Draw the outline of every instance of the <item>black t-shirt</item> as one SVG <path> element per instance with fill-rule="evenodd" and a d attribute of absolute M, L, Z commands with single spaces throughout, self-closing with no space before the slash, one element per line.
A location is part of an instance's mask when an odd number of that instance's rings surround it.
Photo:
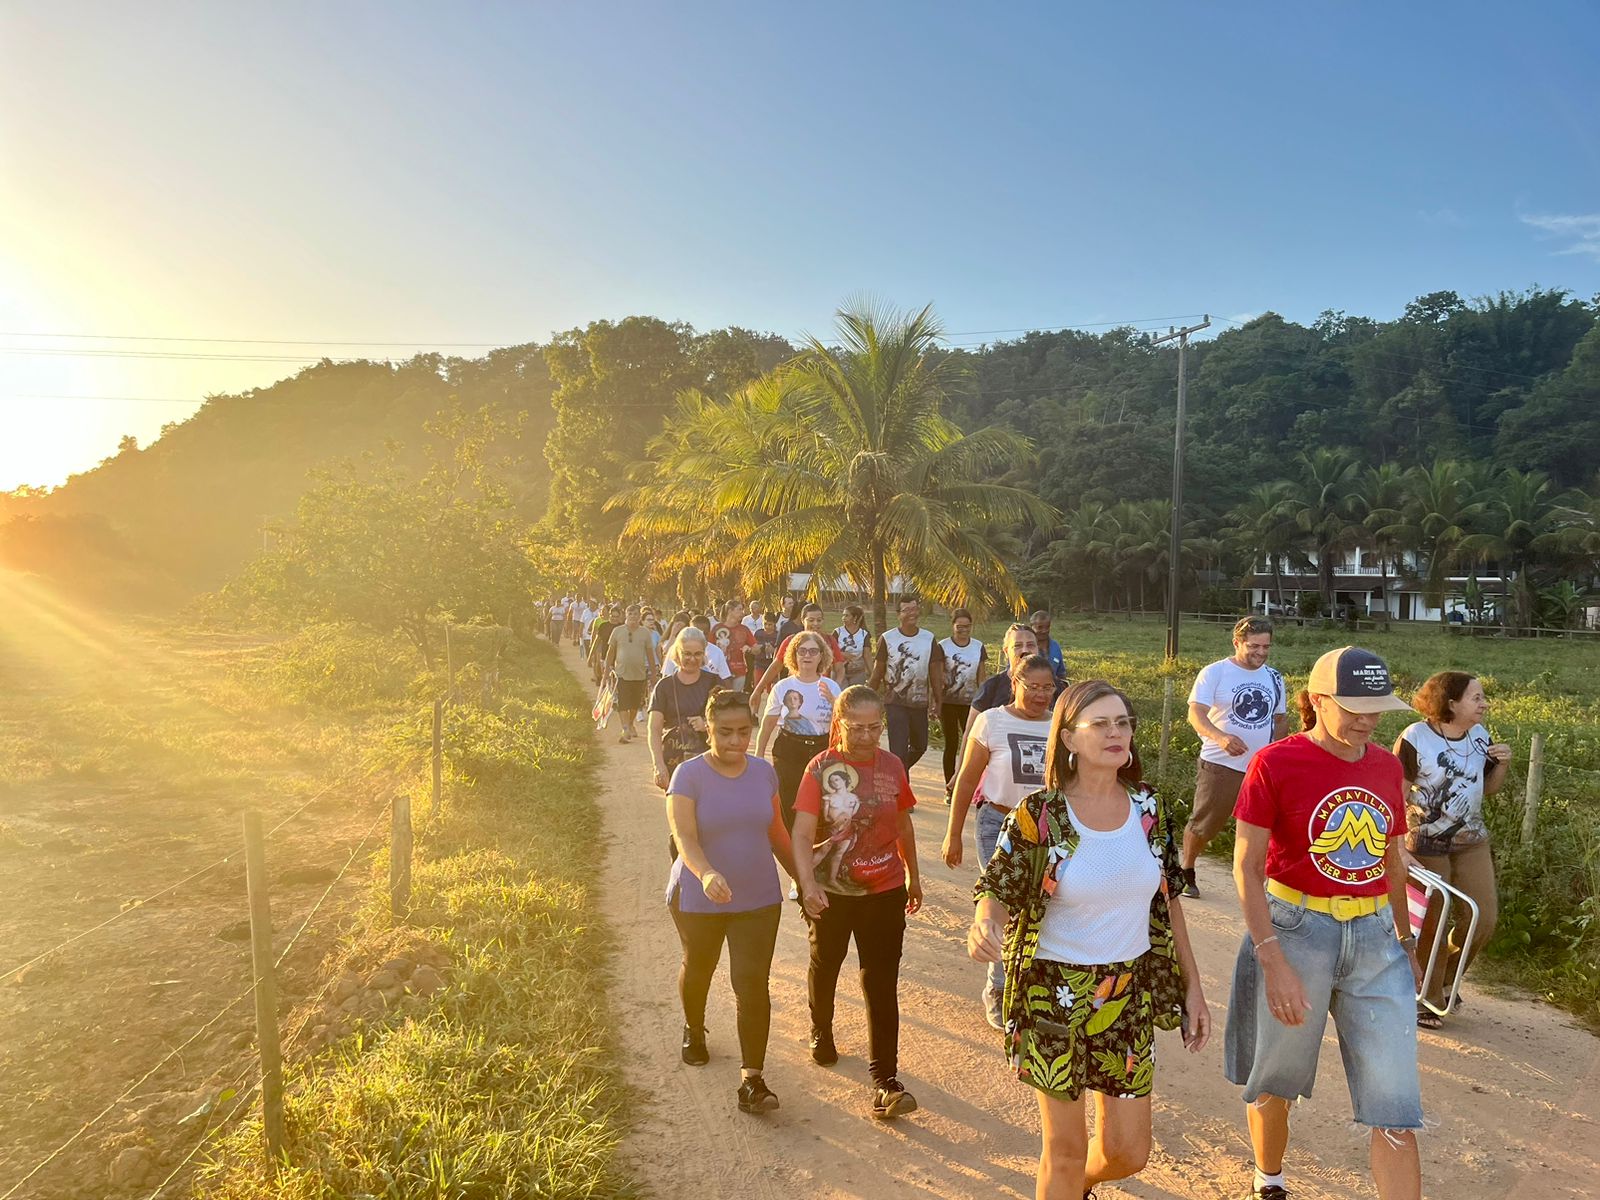
<path fill-rule="evenodd" d="M 676 672 L 663 676 L 656 685 L 651 696 L 649 711 L 663 714 L 663 751 L 669 773 L 685 760 L 710 749 L 707 734 L 694 728 L 690 719 L 704 716 L 705 705 L 712 692 L 724 688 L 724 680 L 710 671 L 702 670 L 694 684 L 683 683 Z"/>
<path fill-rule="evenodd" d="M 1015 696 L 1015 689 L 1009 673 L 992 676 L 982 684 L 972 702 L 971 707 L 979 712 L 983 712 L 1003 706 L 1012 702 Z M 1052 702 L 1059 697 L 1067 685 L 1065 680 L 1057 678 L 1054 685 L 1055 690 Z"/>
<path fill-rule="evenodd" d="M 777 633 L 777 639 L 779 644 L 791 637 L 803 631 L 803 625 L 793 620 L 787 618 L 780 622 Z"/>
<path fill-rule="evenodd" d="M 776 635 L 763 628 L 755 633 L 755 644 L 747 647 L 745 653 L 748 677 L 754 684 L 773 662 L 776 654 L 777 640 Z"/>

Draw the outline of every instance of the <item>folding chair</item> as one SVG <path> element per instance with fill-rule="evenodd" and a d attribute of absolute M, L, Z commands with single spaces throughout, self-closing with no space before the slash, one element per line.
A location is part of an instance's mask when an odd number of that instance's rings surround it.
<path fill-rule="evenodd" d="M 1409 869 L 1407 890 L 1410 928 L 1419 938 L 1431 904 L 1437 899 L 1440 905 L 1435 937 L 1425 965 L 1423 979 L 1417 994 L 1417 1002 L 1439 1016 L 1447 1016 L 1454 1006 L 1468 964 L 1465 954 L 1459 963 L 1453 980 L 1449 981 L 1445 1006 L 1439 1008 L 1426 999 L 1448 937 L 1452 904 L 1458 900 L 1467 906 L 1470 914 L 1464 940 L 1470 946 L 1479 921 L 1479 906 L 1472 898 L 1434 873 L 1413 864 Z"/>

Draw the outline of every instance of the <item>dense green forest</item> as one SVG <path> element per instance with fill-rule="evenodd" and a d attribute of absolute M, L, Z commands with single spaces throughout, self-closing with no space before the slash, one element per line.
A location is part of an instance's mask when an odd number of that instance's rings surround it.
<path fill-rule="evenodd" d="M 776 336 L 734 328 L 702 334 L 680 323 L 637 317 L 582 328 L 471 359 L 425 355 L 400 364 L 326 361 L 263 389 L 214 397 L 147 448 L 126 441 L 117 455 L 49 492 L 0 495 L 0 562 L 116 591 L 119 579 L 161 577 L 183 592 L 215 587 L 256 554 L 322 472 L 343 461 L 359 471 L 423 475 L 433 437 L 423 424 L 441 409 L 491 410 L 509 467 L 502 481 L 543 565 L 568 574 L 640 571 L 651 549 L 621 535 L 630 513 L 611 502 L 674 420 L 684 392 L 723 398 L 777 368 L 801 349 Z M 1197 554 L 1236 570 L 1249 549 L 1224 538 L 1259 486 L 1303 474 L 1316 451 L 1337 451 L 1358 468 L 1408 469 L 1452 462 L 1467 470 L 1537 473 L 1550 500 L 1569 488 L 1594 488 L 1600 421 L 1600 302 L 1535 288 L 1468 302 L 1451 291 L 1421 296 L 1390 322 L 1328 311 L 1307 327 L 1269 313 L 1190 347 L 1187 489 Z M 1070 540 L 1072 514 L 1144 501 L 1153 529 L 1170 480 L 1176 352 L 1129 328 L 1105 332 L 1039 332 L 985 346 L 934 351 L 945 415 L 964 431 L 993 427 L 1025 436 L 1034 447 L 995 480 L 1028 488 L 1063 519 L 986 532 L 1035 585 Z"/>

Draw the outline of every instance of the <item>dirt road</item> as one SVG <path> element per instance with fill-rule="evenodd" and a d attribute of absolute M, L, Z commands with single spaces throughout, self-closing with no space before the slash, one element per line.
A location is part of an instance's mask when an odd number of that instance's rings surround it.
<path fill-rule="evenodd" d="M 901 977 L 901 1080 L 918 1096 L 921 1112 L 883 1125 L 868 1117 L 864 1016 L 852 969 L 841 977 L 836 1034 L 842 1057 L 836 1068 L 817 1068 L 806 1054 L 805 931 L 792 907 L 784 913 L 772 977 L 775 1016 L 765 1078 L 782 1099 L 781 1111 L 761 1119 L 737 1112 L 738 1057 L 725 967 L 714 981 L 708 1019 L 713 1060 L 706 1068 L 685 1068 L 677 1057 L 682 1018 L 675 991 L 680 949 L 663 900 L 665 865 L 656 852 L 666 831 L 664 805 L 649 779 L 645 745 L 618 746 L 613 735 L 602 738 L 608 784 L 600 800 L 626 835 L 610 842 L 603 905 L 621 946 L 616 994 L 632 1057 L 630 1083 L 652 1098 L 623 1149 L 627 1160 L 658 1197 L 721 1200 L 821 1198 L 1031 1197 L 1039 1126 L 1033 1093 L 1009 1074 L 979 1005 L 980 969 L 964 955 L 973 869 L 947 870 L 937 856 L 946 816 L 936 758 L 930 754 L 912 774 L 921 803 L 914 815 L 927 904 L 910 922 Z M 1592 1197 L 1600 1193 L 1600 1041 L 1547 1005 L 1486 994 L 1469 986 L 1468 1004 L 1443 1033 L 1420 1034 L 1425 1107 L 1434 1128 L 1422 1140 L 1426 1195 L 1463 1200 L 1509 1196 Z M 1100 1189 L 1100 1195 L 1193 1200 L 1243 1196 L 1250 1183 L 1250 1159 L 1238 1089 L 1222 1078 L 1220 1031 L 1228 1000 L 1226 982 L 1243 928 L 1224 864 L 1201 863 L 1202 899 L 1184 906 L 1219 1034 L 1198 1058 L 1184 1054 L 1176 1034 L 1160 1035 L 1152 1161 L 1137 1180 Z M 1344 1075 L 1330 1024 L 1315 1097 L 1297 1110 L 1289 1170 L 1296 1200 L 1370 1196 L 1365 1133 L 1352 1131 Z"/>

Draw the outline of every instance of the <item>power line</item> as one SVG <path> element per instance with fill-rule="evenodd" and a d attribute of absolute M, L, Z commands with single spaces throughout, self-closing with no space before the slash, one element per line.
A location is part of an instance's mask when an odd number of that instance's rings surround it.
<path fill-rule="evenodd" d="M 450 347 L 455 348 L 499 348 L 527 344 L 514 341 L 495 342 L 401 341 L 372 340 L 360 341 L 341 341 L 310 339 L 232 338 L 73 333 L 21 332 L 0 332 L 0 337 L 169 342 L 185 343 L 314 346 Z"/>

